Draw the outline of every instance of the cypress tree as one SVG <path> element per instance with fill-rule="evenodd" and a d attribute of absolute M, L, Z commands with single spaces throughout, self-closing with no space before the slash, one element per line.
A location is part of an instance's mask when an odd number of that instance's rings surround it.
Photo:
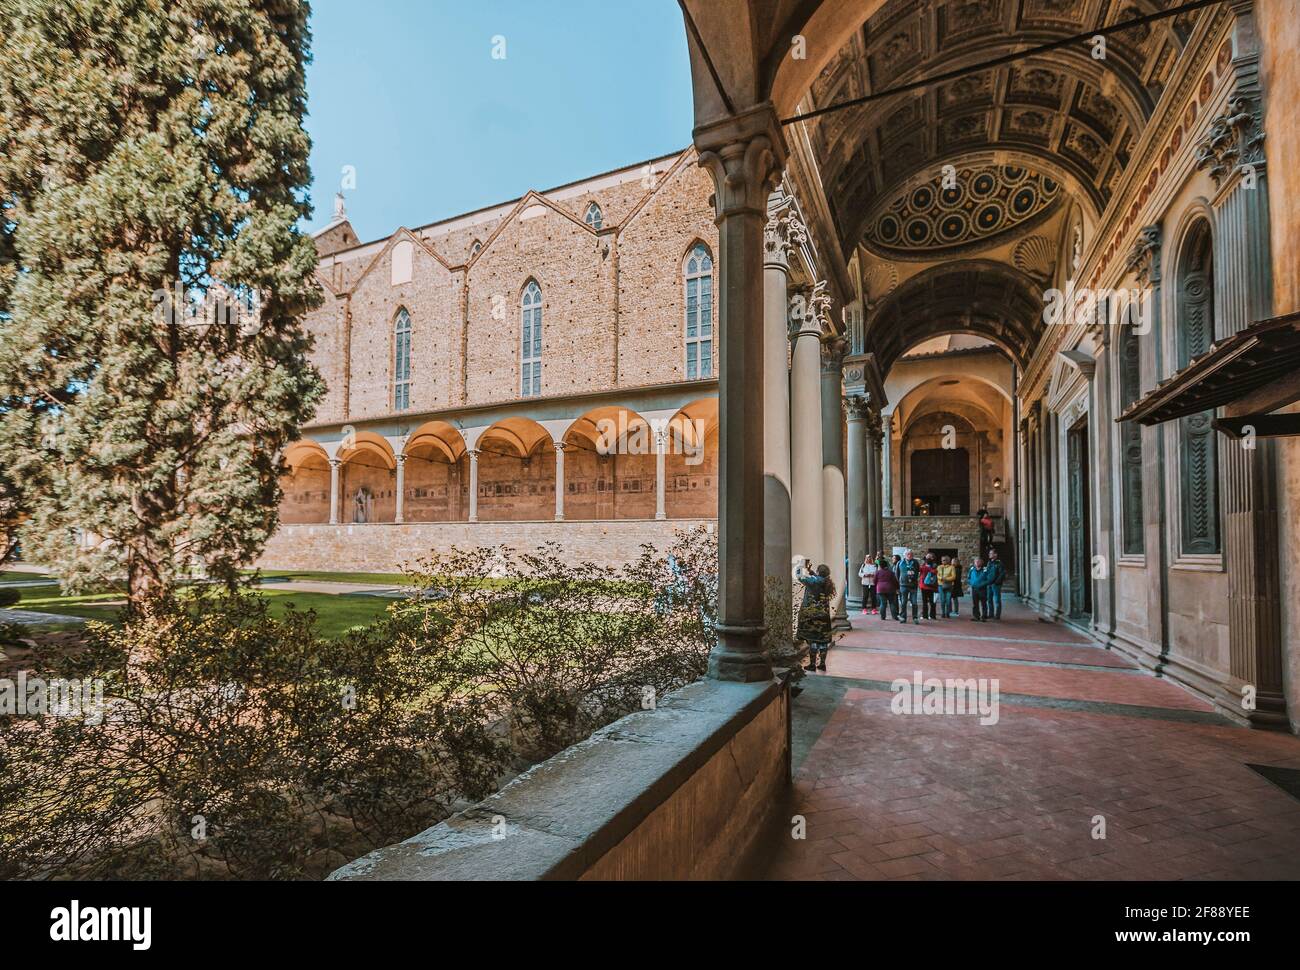
<path fill-rule="evenodd" d="M 130 600 L 137 607 L 166 592 L 194 565 L 229 583 L 256 557 L 276 525 L 282 448 L 311 415 L 324 386 L 309 362 L 301 317 L 319 301 L 314 243 L 297 228 L 310 213 L 305 67 L 309 59 L 309 4 L 295 0 L 2 0 L 0 12 L 7 52 L 0 73 L 0 205 L 4 206 L 0 274 L 0 460 L 25 503 L 24 548 L 52 565 L 73 590 L 125 576 Z M 223 314 L 211 298 L 229 292 L 234 298 Z M 203 311 L 192 316 L 191 301 L 206 293 Z"/>

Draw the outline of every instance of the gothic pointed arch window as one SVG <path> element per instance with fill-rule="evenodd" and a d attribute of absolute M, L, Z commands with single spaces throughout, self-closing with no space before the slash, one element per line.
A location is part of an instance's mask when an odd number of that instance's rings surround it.
<path fill-rule="evenodd" d="M 401 411 L 409 408 L 411 401 L 411 352 L 412 330 L 411 317 L 404 306 L 396 314 L 394 326 L 394 410 Z"/>
<path fill-rule="evenodd" d="M 1143 458 L 1141 426 L 1134 420 L 1120 423 L 1121 505 L 1121 548 L 1124 555 L 1143 555 L 1145 550 L 1143 499 Z M 1136 324 L 1121 317 L 1116 351 L 1118 376 L 1119 410 L 1124 411 L 1141 396 L 1141 366 L 1140 341 Z"/>
<path fill-rule="evenodd" d="M 1178 419 L 1180 536 L 1181 552 L 1190 555 L 1215 555 L 1221 553 L 1216 431 L 1212 428 L 1213 410 Z M 1189 230 L 1182 245 L 1178 264 L 1175 342 L 1177 368 L 1181 369 L 1210 349 L 1215 337 L 1213 244 L 1209 223 L 1202 218 Z"/>
<path fill-rule="evenodd" d="M 542 292 L 536 281 L 530 280 L 524 290 L 521 303 L 521 392 L 523 396 L 535 396 L 541 394 L 542 342 Z"/>
<path fill-rule="evenodd" d="M 713 373 L 713 262 L 710 250 L 702 243 L 696 243 L 686 257 L 684 278 L 686 318 L 685 326 L 686 360 L 686 376 L 688 380 L 711 377 Z"/>
<path fill-rule="evenodd" d="M 598 231 L 603 228 L 603 214 L 598 204 L 593 201 L 588 205 L 584 218 L 584 222 L 593 229 Z"/>

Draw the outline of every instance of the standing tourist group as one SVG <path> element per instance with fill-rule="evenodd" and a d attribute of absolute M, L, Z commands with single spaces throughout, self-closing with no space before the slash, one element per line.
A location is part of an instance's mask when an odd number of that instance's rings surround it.
<path fill-rule="evenodd" d="M 917 559 L 912 549 L 888 559 L 882 551 L 865 558 L 858 571 L 865 593 L 863 615 L 878 615 L 883 622 L 892 615 L 897 621 L 906 624 L 910 610 L 912 622 L 959 617 L 961 596 L 968 585 L 972 599 L 972 621 L 981 621 L 1002 618 L 1002 583 L 1005 578 L 1005 568 L 995 549 L 990 549 L 987 560 L 978 557 L 964 574 L 958 558 L 927 553 L 923 559 Z"/>
<path fill-rule="evenodd" d="M 909 608 L 912 621 L 958 618 L 964 589 L 969 586 L 972 600 L 972 621 L 1000 620 L 1002 609 L 1002 585 L 1006 570 L 995 549 L 989 548 L 988 559 L 978 557 L 964 574 L 958 558 L 927 553 L 923 559 L 917 559 L 912 549 L 888 559 L 882 551 L 866 557 L 857 571 L 865 592 L 863 615 L 878 615 L 883 622 L 892 615 L 899 623 L 907 623 Z M 832 604 L 838 591 L 826 563 L 813 567 L 811 560 L 798 560 L 794 575 L 802 590 L 795 638 L 808 644 L 809 654 L 806 672 L 826 671 L 826 658 L 832 642 Z"/>

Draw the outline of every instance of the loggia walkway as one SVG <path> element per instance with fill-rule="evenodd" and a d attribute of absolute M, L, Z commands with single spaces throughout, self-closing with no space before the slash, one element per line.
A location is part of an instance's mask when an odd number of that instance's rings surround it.
<path fill-rule="evenodd" d="M 808 674 L 794 706 L 794 788 L 788 826 L 775 836 L 765 855 L 767 878 L 825 880 L 1096 879 L 1296 879 L 1300 871 L 1300 737 L 1239 728 L 1180 686 L 1139 670 L 1064 625 L 1039 622 L 1035 614 L 1009 597 L 1000 622 L 973 623 L 968 616 L 913 625 L 853 615 L 854 628 L 831 650 L 826 673 Z M 893 681 L 919 678 L 973 680 L 998 687 L 997 720 L 979 714 L 895 713 Z"/>

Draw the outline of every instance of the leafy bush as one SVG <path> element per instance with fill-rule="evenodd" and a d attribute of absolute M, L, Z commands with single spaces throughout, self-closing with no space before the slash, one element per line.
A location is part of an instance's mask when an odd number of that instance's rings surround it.
<path fill-rule="evenodd" d="M 335 641 L 320 636 L 310 612 L 274 618 L 257 595 L 200 588 L 114 626 L 91 623 L 84 653 L 42 663 L 32 676 L 103 682 L 103 716 L 0 717 L 0 878 L 313 878 L 371 849 L 409 836 L 448 815 L 459 799 L 481 799 L 517 770 L 557 752 L 602 725 L 703 674 L 710 646 L 716 587 L 716 539 L 703 531 L 682 535 L 668 558 L 648 552 L 619 572 L 565 561 L 552 548 L 527 556 L 480 548 L 425 560 L 409 575 L 416 595 L 394 605 L 385 619 Z"/>

